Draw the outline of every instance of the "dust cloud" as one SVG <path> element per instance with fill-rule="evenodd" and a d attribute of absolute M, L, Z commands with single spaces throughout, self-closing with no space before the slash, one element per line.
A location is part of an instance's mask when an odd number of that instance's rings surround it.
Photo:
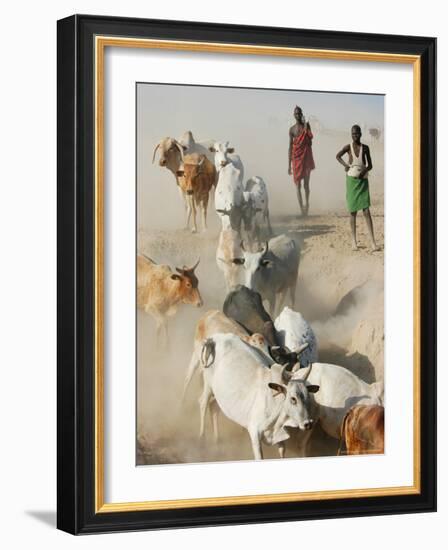
<path fill-rule="evenodd" d="M 201 390 L 201 380 L 198 374 L 190 386 L 185 401 L 181 401 L 183 382 L 192 352 L 195 327 L 199 318 L 211 309 L 221 309 L 226 294 L 223 276 L 214 261 L 221 224 L 210 200 L 208 212 L 208 230 L 194 235 L 184 229 L 185 211 L 172 174 L 151 161 L 154 148 L 160 138 L 170 135 L 180 137 L 185 130 L 191 130 L 196 139 L 230 140 L 245 165 L 245 180 L 254 175 L 262 176 L 268 187 L 272 225 L 276 235 L 286 233 L 295 239 L 301 250 L 301 256 L 295 306 L 311 323 L 318 337 L 320 360 L 345 366 L 369 382 L 383 378 L 382 336 L 383 326 L 383 251 L 373 254 L 368 253 L 365 225 L 361 214 L 358 220 L 360 252 L 350 250 L 349 218 L 345 208 L 345 172 L 335 159 L 336 153 L 349 141 L 351 124 L 366 122 L 382 129 L 382 109 L 374 108 L 366 99 L 364 120 L 354 119 L 348 112 L 342 124 L 339 116 L 337 128 L 331 127 L 333 121 L 322 116 L 314 129 L 313 151 L 316 167 L 311 176 L 310 216 L 300 219 L 295 187 L 287 173 L 288 131 L 294 104 L 302 105 L 300 93 L 291 94 L 280 102 L 283 110 L 275 110 L 275 95 L 265 101 L 259 96 L 240 118 L 234 116 L 230 126 L 225 114 L 198 117 L 197 128 L 173 114 L 170 124 L 162 125 L 147 104 L 154 96 L 145 84 L 145 90 L 139 90 L 138 115 L 137 198 L 138 226 L 137 248 L 158 262 L 170 265 L 172 269 L 201 261 L 196 271 L 204 304 L 201 309 L 183 304 L 169 322 L 169 346 L 164 350 L 158 345 L 154 319 L 140 310 L 137 314 L 137 464 L 151 464 L 253 459 L 247 431 L 219 415 L 220 438 L 217 444 L 213 439 L 211 423 L 207 424 L 205 440 L 199 441 L 199 413 L 198 400 Z M 369 177 L 373 219 L 377 240 L 382 249 L 384 244 L 383 191 L 383 140 L 372 141 L 367 134 L 361 140 L 370 144 L 374 168 Z M 311 451 L 313 455 L 336 454 L 337 443 L 316 429 Z M 320 102 L 331 101 L 342 94 L 318 94 Z M 264 446 L 266 458 L 278 457 L 276 449 Z M 313 96 L 313 115 L 319 117 L 318 102 Z M 287 457 L 295 453 L 287 449 Z"/>

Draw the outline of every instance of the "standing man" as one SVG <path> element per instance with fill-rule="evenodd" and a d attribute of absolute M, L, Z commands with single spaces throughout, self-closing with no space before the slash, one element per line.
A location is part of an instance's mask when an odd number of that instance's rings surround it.
<path fill-rule="evenodd" d="M 313 136 L 309 122 L 306 122 L 301 108 L 296 106 L 294 110 L 294 117 L 296 122 L 289 130 L 288 170 L 288 175 L 293 174 L 293 179 L 297 189 L 297 196 L 302 215 L 307 217 L 309 209 L 309 200 L 310 190 L 309 186 L 310 178 L 310 173 L 315 167 L 312 150 L 312 142 Z M 303 204 L 301 185 L 302 179 L 304 183 L 305 197 L 305 207 Z"/>
<path fill-rule="evenodd" d="M 369 147 L 360 141 L 362 135 L 360 125 L 354 125 L 351 129 L 352 143 L 343 147 L 336 155 L 338 162 L 343 165 L 347 173 L 346 178 L 346 196 L 347 208 L 351 215 L 350 222 L 352 237 L 352 250 L 358 250 L 356 235 L 356 215 L 359 210 L 363 210 L 364 215 L 371 243 L 371 251 L 377 251 L 379 249 L 375 241 L 372 220 L 369 208 L 371 203 L 370 202 L 369 185 L 367 175 L 372 168 L 372 162 Z M 341 158 L 348 153 L 348 164 Z"/>

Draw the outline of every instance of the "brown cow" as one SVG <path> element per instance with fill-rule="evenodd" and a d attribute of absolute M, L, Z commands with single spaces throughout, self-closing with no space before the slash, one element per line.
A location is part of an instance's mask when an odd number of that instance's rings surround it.
<path fill-rule="evenodd" d="M 186 391 L 195 372 L 199 366 L 203 345 L 206 339 L 218 333 L 233 333 L 251 346 L 256 348 L 269 357 L 269 351 L 267 343 L 263 335 L 258 333 L 250 335 L 242 325 L 227 316 L 219 310 L 210 310 L 200 318 L 196 326 L 193 349 L 193 353 L 189 365 L 184 383 L 183 395 L 185 396 Z"/>
<path fill-rule="evenodd" d="M 175 268 L 178 273 L 173 272 L 169 266 L 157 264 L 150 259 L 142 255 L 137 255 L 137 306 L 154 317 L 157 324 L 157 335 L 159 339 L 163 330 L 165 344 L 168 338 L 166 325 L 168 317 L 175 315 L 180 304 L 189 304 L 199 307 L 203 305 L 202 299 L 198 287 L 198 280 L 194 272 L 200 260 L 192 267 Z"/>
<path fill-rule="evenodd" d="M 187 199 L 187 220 L 186 227 L 188 228 L 190 221 L 192 217 L 192 233 L 197 232 L 196 215 L 196 206 L 200 206 L 202 211 L 202 216 L 203 230 L 206 230 L 206 217 L 210 191 L 216 183 L 216 170 L 214 164 L 203 154 L 194 153 L 184 156 L 183 164 L 177 172 L 178 180 L 179 185 Z"/>
<path fill-rule="evenodd" d="M 338 454 L 342 453 L 343 444 L 345 444 L 346 454 L 380 454 L 384 453 L 384 407 L 377 405 L 356 405 L 351 408 L 344 417 L 341 428 L 341 442 Z"/>

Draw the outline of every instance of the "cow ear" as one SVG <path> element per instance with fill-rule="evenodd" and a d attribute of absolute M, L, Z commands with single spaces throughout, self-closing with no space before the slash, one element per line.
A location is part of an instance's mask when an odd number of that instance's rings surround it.
<path fill-rule="evenodd" d="M 283 384 L 272 383 L 268 383 L 269 388 L 273 390 L 274 392 L 274 397 L 276 397 L 278 395 L 282 394 L 286 395 L 287 391 L 286 386 L 282 385 Z"/>
<path fill-rule="evenodd" d="M 273 266 L 273 262 L 270 260 L 263 259 L 261 262 L 261 264 L 263 267 L 270 268 Z"/>
<path fill-rule="evenodd" d="M 176 274 L 172 274 L 171 277 L 172 280 L 179 280 L 179 281 L 183 278 L 180 275 Z"/>
<path fill-rule="evenodd" d="M 315 393 L 319 391 L 320 387 L 319 385 L 308 385 L 307 388 L 308 392 L 311 393 Z"/>

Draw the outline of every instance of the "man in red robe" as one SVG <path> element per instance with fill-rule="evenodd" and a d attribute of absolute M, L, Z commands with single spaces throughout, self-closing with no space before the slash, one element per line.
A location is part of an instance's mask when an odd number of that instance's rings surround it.
<path fill-rule="evenodd" d="M 306 122 L 301 108 L 296 106 L 294 110 L 294 116 L 296 123 L 289 130 L 288 172 L 289 175 L 293 174 L 293 179 L 297 189 L 297 196 L 302 215 L 304 216 L 308 215 L 310 190 L 309 185 L 311 172 L 315 167 L 312 150 L 312 142 L 313 136 L 309 122 Z M 305 194 L 305 206 L 303 203 L 301 184 L 303 179 Z"/>

